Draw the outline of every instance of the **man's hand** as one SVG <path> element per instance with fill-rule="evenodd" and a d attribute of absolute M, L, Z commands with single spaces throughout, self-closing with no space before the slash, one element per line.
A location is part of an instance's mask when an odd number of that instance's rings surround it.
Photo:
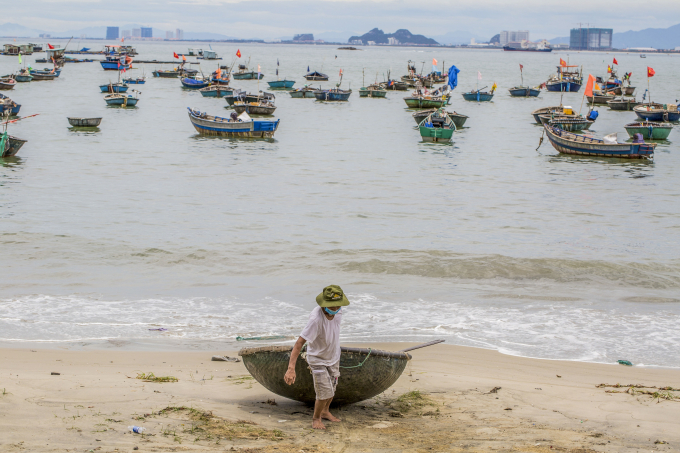
<path fill-rule="evenodd" d="M 289 385 L 291 385 L 295 382 L 296 376 L 295 369 L 290 367 L 289 367 L 284 377 L 285 382 Z"/>

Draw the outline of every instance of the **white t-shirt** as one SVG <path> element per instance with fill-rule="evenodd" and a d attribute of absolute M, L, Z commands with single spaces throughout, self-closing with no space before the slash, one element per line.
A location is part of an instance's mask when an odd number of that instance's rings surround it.
<path fill-rule="evenodd" d="M 342 312 L 337 313 L 332 320 L 328 320 L 325 316 L 321 307 L 315 307 L 309 316 L 308 324 L 299 335 L 307 341 L 307 360 L 310 365 L 316 365 L 331 366 L 338 362 L 341 354 L 339 337 Z"/>

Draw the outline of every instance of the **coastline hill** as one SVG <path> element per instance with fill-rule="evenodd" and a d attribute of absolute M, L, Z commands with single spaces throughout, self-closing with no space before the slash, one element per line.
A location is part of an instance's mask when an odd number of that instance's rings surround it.
<path fill-rule="evenodd" d="M 401 44 L 430 45 L 439 45 L 439 43 L 433 39 L 420 35 L 414 35 L 409 30 L 403 29 L 398 29 L 395 33 L 387 34 L 377 28 L 375 28 L 361 36 L 353 36 L 349 38 L 348 42 L 360 41 L 364 44 L 368 44 L 369 40 L 378 44 L 389 44 L 389 38 L 394 38 Z"/>

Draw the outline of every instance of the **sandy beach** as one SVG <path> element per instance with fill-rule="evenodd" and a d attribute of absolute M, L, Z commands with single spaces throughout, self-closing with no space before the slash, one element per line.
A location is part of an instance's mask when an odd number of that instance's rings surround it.
<path fill-rule="evenodd" d="M 237 351 L 167 352 L 86 351 L 19 349 L 0 349 L 0 452 L 13 452 L 242 451 L 253 452 L 427 452 L 431 451 L 608 452 L 680 451 L 680 393 L 658 388 L 680 386 L 680 370 L 646 368 L 521 358 L 481 349 L 441 345 L 413 351 L 413 359 L 397 383 L 384 394 L 359 404 L 334 409 L 343 422 L 328 423 L 325 431 L 311 430 L 311 408 L 270 393 L 250 377 L 242 363 L 211 362 L 211 355 L 237 356 Z M 156 383 L 136 379 L 140 373 L 177 377 L 178 382 Z M 597 387 L 601 384 L 645 385 L 631 393 L 628 387 Z M 388 350 L 402 349 L 405 343 L 370 345 Z M 147 428 L 144 436 L 128 432 L 129 424 Z"/>

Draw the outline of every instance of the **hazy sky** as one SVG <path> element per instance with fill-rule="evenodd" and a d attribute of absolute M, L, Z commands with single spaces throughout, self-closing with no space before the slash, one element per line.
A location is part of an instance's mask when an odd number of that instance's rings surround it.
<path fill-rule="evenodd" d="M 307 32 L 363 33 L 375 27 L 391 33 L 399 28 L 406 28 L 415 33 L 433 36 L 462 31 L 489 38 L 504 29 L 514 30 L 529 29 L 532 38 L 568 36 L 570 28 L 577 27 L 580 21 L 596 27 L 613 28 L 615 32 L 650 28 L 665 28 L 680 22 L 680 0 L 621 0 L 608 4 L 583 0 L 572 0 L 566 3 L 541 0 L 506 1 L 496 0 L 460 0 L 454 1 L 432 0 L 419 1 L 393 0 L 372 1 L 336 0 L 295 1 L 283 0 L 181 0 L 171 1 L 135 0 L 22 0 L 3 3 L 2 22 L 18 23 L 30 28 L 52 31 L 62 31 L 94 26 L 137 23 L 165 30 L 182 29 L 195 32 L 212 32 L 244 38 L 274 38 Z"/>

